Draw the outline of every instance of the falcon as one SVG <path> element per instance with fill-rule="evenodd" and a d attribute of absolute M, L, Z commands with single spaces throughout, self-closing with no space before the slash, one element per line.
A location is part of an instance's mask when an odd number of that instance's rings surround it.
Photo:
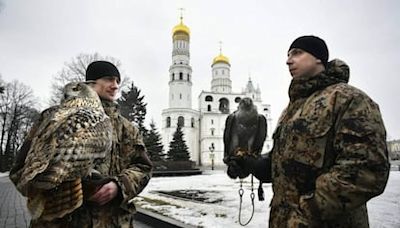
<path fill-rule="evenodd" d="M 261 154 L 263 146 L 267 133 L 267 127 L 266 118 L 262 115 L 257 113 L 257 109 L 251 98 L 245 97 L 239 102 L 238 109 L 227 117 L 225 124 L 224 137 L 223 135 L 224 145 L 224 161 L 227 165 L 230 160 L 233 157 L 253 156 L 255 157 Z"/>
<path fill-rule="evenodd" d="M 27 155 L 16 186 L 20 192 L 25 193 L 29 199 L 27 205 L 33 219 L 52 220 L 56 218 L 60 218 L 81 206 L 83 202 L 83 193 L 81 181 L 93 171 L 94 160 L 103 158 L 111 151 L 112 139 L 112 129 L 111 120 L 105 113 L 97 93 L 85 82 L 75 82 L 67 84 L 64 88 L 64 96 L 60 105 L 49 108 L 43 112 L 36 131 L 33 136 Z"/>

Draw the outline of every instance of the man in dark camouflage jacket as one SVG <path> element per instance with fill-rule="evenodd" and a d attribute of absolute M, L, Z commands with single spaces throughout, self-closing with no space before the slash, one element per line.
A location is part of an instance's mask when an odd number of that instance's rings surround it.
<path fill-rule="evenodd" d="M 290 85 L 289 92 L 290 102 L 281 115 L 276 129 L 273 135 L 274 145 L 272 151 L 261 159 L 255 160 L 247 159 L 240 169 L 246 170 L 265 182 L 272 182 L 273 191 L 274 195 L 271 204 L 269 227 L 305 227 L 360 228 L 369 227 L 368 217 L 366 205 L 367 201 L 383 192 L 387 182 L 389 171 L 388 156 L 386 142 L 386 133 L 378 105 L 362 91 L 347 84 L 349 77 L 349 68 L 343 61 L 336 59 L 328 62 L 328 48 L 323 40 L 314 36 L 304 36 L 296 39 L 289 48 L 287 63 L 290 72 L 293 78 Z M 236 164 L 231 164 L 236 167 L 241 167 Z"/>
<path fill-rule="evenodd" d="M 120 114 L 115 101 L 119 86 L 120 80 L 120 75 L 118 70 L 113 64 L 103 61 L 96 61 L 89 65 L 86 72 L 86 81 L 94 81 L 93 88 L 98 94 L 102 101 L 105 112 L 111 119 L 113 127 L 113 140 L 111 153 L 107 154 L 105 158 L 100 160 L 95 161 L 95 168 L 100 174 L 92 175 L 93 179 L 86 180 L 82 184 L 84 192 L 84 202 L 82 206 L 71 213 L 62 218 L 51 221 L 43 221 L 39 219 L 31 222 L 31 227 L 94 227 L 103 228 L 126 227 L 133 227 L 132 222 L 135 211 L 135 207 L 133 203 L 133 198 L 139 194 L 147 184 L 151 177 L 152 164 L 147 155 L 145 146 L 140 133 L 137 128 Z M 18 171 L 23 165 L 26 154 L 37 126 L 34 125 L 19 153 L 15 164 L 10 173 L 10 179 L 15 183 L 19 181 Z M 72 193 L 59 191 L 60 194 L 52 195 L 52 208 L 46 208 L 46 210 L 58 210 L 58 204 L 66 200 L 77 200 Z M 58 189 L 68 188 L 70 183 L 63 183 Z M 47 113 L 44 111 L 41 118 Z"/>

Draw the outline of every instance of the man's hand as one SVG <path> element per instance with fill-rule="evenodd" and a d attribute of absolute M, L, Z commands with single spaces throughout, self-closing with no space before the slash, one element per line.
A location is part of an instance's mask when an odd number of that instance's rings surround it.
<path fill-rule="evenodd" d="M 227 173 L 230 178 L 235 179 L 238 177 L 242 179 L 248 176 L 251 172 L 255 161 L 254 157 L 247 156 L 243 157 L 238 157 L 234 156 L 236 157 L 231 157 L 227 163 L 228 166 Z"/>
<path fill-rule="evenodd" d="M 107 203 L 116 197 L 119 191 L 118 186 L 115 182 L 111 181 L 99 188 L 95 194 L 91 197 L 90 196 L 89 201 L 91 201 L 95 202 L 100 205 L 103 205 Z"/>
<path fill-rule="evenodd" d="M 230 178 L 235 179 L 238 177 L 242 179 L 246 177 L 252 173 L 256 178 L 265 183 L 269 183 L 272 181 L 271 172 L 271 160 L 269 152 L 268 154 L 264 154 L 257 158 L 252 156 L 232 157 L 224 158 L 224 162 L 228 165 L 227 173 Z"/>

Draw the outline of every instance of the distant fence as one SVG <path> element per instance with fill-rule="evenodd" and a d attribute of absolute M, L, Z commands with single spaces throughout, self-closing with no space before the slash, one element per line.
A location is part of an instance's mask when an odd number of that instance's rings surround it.
<path fill-rule="evenodd" d="M 391 169 L 389 170 L 394 171 L 400 171 L 400 160 L 394 160 L 390 161 L 391 165 Z"/>
<path fill-rule="evenodd" d="M 202 173 L 202 171 L 195 166 L 195 162 L 191 161 L 157 161 L 153 162 L 154 167 L 153 176 L 183 176 L 194 175 L 198 175 Z"/>

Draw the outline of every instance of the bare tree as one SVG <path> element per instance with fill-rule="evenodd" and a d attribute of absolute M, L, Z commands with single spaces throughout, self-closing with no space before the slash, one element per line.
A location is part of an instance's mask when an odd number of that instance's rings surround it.
<path fill-rule="evenodd" d="M 33 107 L 36 105 L 32 90 L 31 88 L 17 81 L 14 81 L 10 83 L 6 83 L 4 93 L 0 95 L 0 112 L 1 116 L 0 121 L 1 130 L 0 141 L 0 171 L 8 170 L 13 162 L 16 152 L 21 145 L 27 131 L 38 116 L 39 112 Z"/>
<path fill-rule="evenodd" d="M 69 62 L 64 63 L 64 68 L 60 71 L 53 77 L 51 97 L 49 103 L 52 105 L 58 104 L 62 96 L 62 90 L 65 85 L 70 82 L 79 81 L 85 81 L 85 74 L 87 67 L 91 62 L 99 60 L 105 60 L 111 62 L 119 68 L 120 64 L 120 61 L 112 57 L 108 56 L 104 57 L 97 53 L 92 54 L 80 54 L 74 58 Z M 123 79 L 122 84 L 125 84 L 127 79 L 126 77 L 122 77 Z"/>
<path fill-rule="evenodd" d="M 4 8 L 4 4 L 3 1 L 0 0 L 0 14 L 2 12 Z"/>
<path fill-rule="evenodd" d="M 0 73 L 0 93 L 1 95 L 4 91 L 4 80 L 3 82 L 2 78 Z"/>

